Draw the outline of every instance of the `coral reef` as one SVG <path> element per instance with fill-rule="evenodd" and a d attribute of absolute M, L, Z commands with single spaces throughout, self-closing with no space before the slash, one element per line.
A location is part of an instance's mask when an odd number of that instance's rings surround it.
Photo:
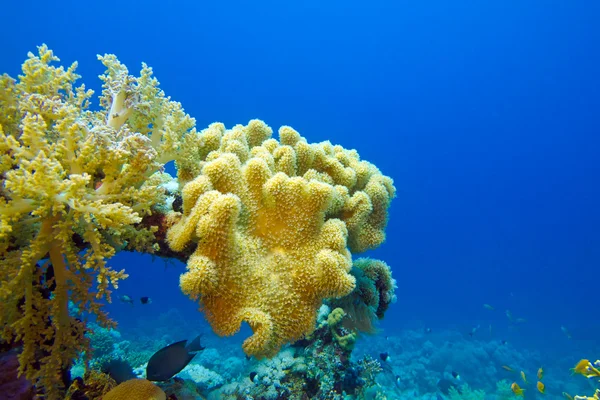
<path fill-rule="evenodd" d="M 349 273 L 351 262 L 350 250 L 361 251 L 378 246 L 383 241 L 389 203 L 394 194 L 393 180 L 384 176 L 371 164 L 360 160 L 357 153 L 327 143 L 309 144 L 293 129 L 284 126 L 279 130 L 280 142 L 271 138 L 272 130 L 261 121 L 253 120 L 246 126 L 239 125 L 227 131 L 222 124 L 214 124 L 201 133 L 209 153 L 199 165 L 199 174 L 182 188 L 183 213 L 173 216 L 174 223 L 166 236 L 173 251 L 181 251 L 191 245 L 196 247 L 187 264 L 187 271 L 181 278 L 181 291 L 200 302 L 213 329 L 220 335 L 231 335 L 238 331 L 243 320 L 255 331 L 243 344 L 245 353 L 259 357 L 274 355 L 284 343 L 297 340 L 314 330 L 317 309 L 325 298 L 344 296 L 353 290 L 355 281 Z"/>
<path fill-rule="evenodd" d="M 369 389 L 376 393 L 382 393 L 375 381 L 376 376 L 381 372 L 381 364 L 367 356 L 355 362 L 351 360 L 352 346 L 345 345 L 334 338 L 334 330 L 330 328 L 330 323 L 336 326 L 343 317 L 343 311 L 337 309 L 329 313 L 324 312 L 317 328 L 310 337 L 284 349 L 271 359 L 264 359 L 251 363 L 250 372 L 245 378 L 225 385 L 218 390 L 210 393 L 209 398 L 230 399 L 246 398 L 253 399 L 338 399 L 365 398 L 365 394 Z"/>
<path fill-rule="evenodd" d="M 468 384 L 463 384 L 458 388 L 450 387 L 449 392 L 448 400 L 485 400 L 485 392 L 482 390 L 474 390 L 470 388 Z"/>
<path fill-rule="evenodd" d="M 100 399 L 107 393 L 117 386 L 116 381 L 106 374 L 92 369 L 86 372 L 83 378 L 76 378 L 69 387 L 66 394 L 65 399 L 69 400 L 86 399 L 93 400 Z"/>
<path fill-rule="evenodd" d="M 183 292 L 200 302 L 216 334 L 231 335 L 246 321 L 255 332 L 243 345 L 245 352 L 258 357 L 275 355 L 284 343 L 299 339 L 314 330 L 317 310 L 324 299 L 344 296 L 354 290 L 355 280 L 350 273 L 351 253 L 378 247 L 384 240 L 388 208 L 395 191 L 392 180 L 370 163 L 360 160 L 357 152 L 328 143 L 310 144 L 290 127 L 281 127 L 278 141 L 271 138 L 272 130 L 258 119 L 229 130 L 217 123 L 198 133 L 194 119 L 185 114 L 180 104 L 165 96 L 148 66 L 143 66 L 139 77 L 133 77 L 114 55 L 98 56 L 106 68 L 98 112 L 88 109 L 93 91 L 77 85 L 76 63 L 65 69 L 53 65 L 58 59 L 44 44 L 24 62 L 18 81 L 4 74 L 0 79 L 0 303 L 0 336 L 4 342 L 21 345 L 19 372 L 44 390 L 47 399 L 60 398 L 69 381 L 68 370 L 80 353 L 92 358 L 85 320 L 91 313 L 103 328 L 115 326 L 101 307 L 127 273 L 111 269 L 107 262 L 117 251 L 130 250 L 187 260 L 187 271 L 180 279 Z M 162 172 L 165 162 L 176 162 L 178 182 Z M 102 347 L 111 348 L 109 337 L 102 338 Z"/>

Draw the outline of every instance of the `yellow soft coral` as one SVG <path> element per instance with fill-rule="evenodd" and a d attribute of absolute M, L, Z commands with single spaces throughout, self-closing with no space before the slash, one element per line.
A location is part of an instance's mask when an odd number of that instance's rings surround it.
<path fill-rule="evenodd" d="M 348 272 L 352 266 L 350 250 L 359 251 L 378 246 L 384 239 L 383 231 L 387 221 L 387 208 L 394 193 L 392 181 L 371 164 L 360 160 L 357 153 L 327 143 L 309 144 L 291 127 L 280 128 L 280 143 L 271 138 L 272 130 L 261 121 L 253 120 L 246 126 L 239 125 L 227 131 L 222 124 L 213 124 L 199 135 L 204 147 L 205 158 L 197 165 L 198 176 L 182 187 L 183 214 L 172 215 L 172 227 L 166 236 L 173 251 L 183 251 L 191 245 L 196 246 L 179 283 L 182 291 L 200 302 L 215 332 L 222 335 L 230 335 L 238 331 L 242 321 L 246 321 L 255 333 L 243 343 L 245 352 L 258 357 L 274 355 L 284 343 L 298 339 L 314 330 L 317 309 L 325 298 L 345 296 L 354 288 L 354 279 Z"/>
<path fill-rule="evenodd" d="M 164 201 L 164 195 L 159 189 L 161 163 L 175 158 L 174 153 L 183 136 L 193 127 L 193 120 L 158 90 L 156 81 L 151 78 L 151 70 L 145 66 L 141 78 L 130 77 L 114 56 L 100 57 L 109 70 L 104 76 L 103 109 L 95 112 L 87 110 L 92 91 L 74 85 L 76 63 L 67 69 L 51 64 L 58 60 L 46 46 L 40 46 L 38 56 L 30 53 L 18 81 L 6 76 L 0 78 L 0 264 L 0 333 L 4 340 L 24 343 L 20 358 L 22 373 L 45 388 L 47 398 L 59 397 L 60 373 L 86 346 L 82 313 L 95 313 L 103 324 L 111 324 L 100 308 L 99 299 L 110 299 L 110 288 L 126 275 L 107 266 L 106 260 L 123 247 L 151 252 L 154 238 L 152 231 L 138 226 L 143 216 L 151 213 L 151 208 Z M 69 313 L 68 300 L 73 302 L 80 314 Z M 166 153 L 161 159 L 157 150 Z"/>

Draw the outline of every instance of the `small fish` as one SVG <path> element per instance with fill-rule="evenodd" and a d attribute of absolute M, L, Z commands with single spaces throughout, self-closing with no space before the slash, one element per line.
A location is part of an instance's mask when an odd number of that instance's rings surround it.
<path fill-rule="evenodd" d="M 257 372 L 252 371 L 251 373 L 250 371 L 249 377 L 252 382 L 254 382 L 254 378 L 256 377 L 257 373 Z"/>
<path fill-rule="evenodd" d="M 100 364 L 100 370 L 105 374 L 109 376 L 117 382 L 117 384 L 124 382 L 131 379 L 136 378 L 136 376 L 131 365 L 127 361 L 120 359 L 110 359 L 109 361 L 105 361 Z"/>
<path fill-rule="evenodd" d="M 480 327 L 480 325 L 476 325 L 478 326 L 471 328 L 473 329 L 469 332 L 469 336 L 472 338 L 477 331 Z"/>
<path fill-rule="evenodd" d="M 152 302 L 151 298 L 146 296 L 140 298 L 140 302 L 143 304 L 151 304 Z"/>
<path fill-rule="evenodd" d="M 528 382 L 526 378 L 526 376 L 524 372 L 525 371 L 520 371 L 520 375 L 522 379 L 525 384 L 528 384 Z"/>
<path fill-rule="evenodd" d="M 488 310 L 492 311 L 496 309 L 492 306 L 488 304 L 483 304 L 483 307 Z"/>
<path fill-rule="evenodd" d="M 514 370 L 510 367 L 506 365 L 503 365 L 502 368 L 507 371 L 510 372 L 514 372 Z"/>
<path fill-rule="evenodd" d="M 523 389 L 515 382 L 514 381 L 511 385 L 511 389 L 513 393 L 517 396 L 524 397 L 524 389 Z"/>
<path fill-rule="evenodd" d="M 520 318 L 522 317 L 518 318 L 514 321 L 517 323 L 523 323 L 527 321 L 525 318 Z"/>
<path fill-rule="evenodd" d="M 510 310 L 506 310 L 505 313 L 507 317 L 510 320 L 508 321 L 513 321 L 513 316 Z"/>
<path fill-rule="evenodd" d="M 542 394 L 546 393 L 545 392 L 545 385 L 540 381 L 538 381 L 536 385 L 538 391 Z"/>
<path fill-rule="evenodd" d="M 119 297 L 119 300 L 124 303 L 129 303 L 132 307 L 134 304 L 134 303 L 131 297 L 127 295 L 123 295 Z"/>
<path fill-rule="evenodd" d="M 431 333 L 432 331 L 432 329 L 430 328 L 425 328 L 425 333 Z"/>
<path fill-rule="evenodd" d="M 507 343 L 507 341 L 506 340 L 502 340 L 500 341 L 501 345 L 506 345 Z"/>
<path fill-rule="evenodd" d="M 561 331 L 565 334 L 568 339 L 572 339 L 572 337 L 570 333 L 566 327 L 565 326 L 561 326 Z"/>
<path fill-rule="evenodd" d="M 581 374 L 582 375 L 589 379 L 593 377 L 600 377 L 600 364 L 600 360 L 595 362 L 596 368 L 588 359 L 581 359 L 577 364 L 572 370 L 573 373 Z"/>
<path fill-rule="evenodd" d="M 384 353 L 380 353 L 380 359 L 385 362 L 389 362 L 391 359 L 391 358 L 387 352 L 382 352 Z"/>
<path fill-rule="evenodd" d="M 457 380 L 461 380 L 461 378 L 459 374 L 457 372 L 453 371 L 451 373 L 453 377 Z"/>
<path fill-rule="evenodd" d="M 159 350 L 153 354 L 148 363 L 146 370 L 147 379 L 151 381 L 166 381 L 170 379 L 175 375 L 185 368 L 198 352 L 204 349 L 200 344 L 200 336 L 188 343 L 187 339 L 167 346 Z"/>
<path fill-rule="evenodd" d="M 544 372 L 542 367 L 540 367 L 537 372 L 537 376 L 538 380 L 542 380 L 543 376 L 543 374 Z"/>
<path fill-rule="evenodd" d="M 562 395 L 566 398 L 570 400 L 574 400 L 573 396 L 572 396 L 569 394 L 565 392 L 562 392 Z"/>

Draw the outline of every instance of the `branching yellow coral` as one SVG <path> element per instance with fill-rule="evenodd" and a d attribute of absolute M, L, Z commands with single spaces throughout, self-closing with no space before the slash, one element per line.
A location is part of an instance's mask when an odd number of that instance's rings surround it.
<path fill-rule="evenodd" d="M 101 57 L 108 70 L 103 79 L 102 110 L 95 112 L 87 110 L 92 91 L 74 85 L 76 63 L 67 69 L 51 64 L 58 60 L 46 46 L 40 46 L 38 55 L 30 54 L 17 81 L 5 75 L 0 78 L 0 263 L 0 326 L 2 339 L 24 343 L 20 359 L 22 373 L 45 387 L 47 398 L 58 398 L 59 372 L 86 347 L 83 319 L 68 312 L 68 300 L 72 301 L 79 310 L 96 314 L 104 324 L 110 323 L 100 308 L 99 299 L 110 299 L 110 287 L 126 276 L 124 271 L 114 271 L 106 265 L 106 259 L 125 246 L 140 250 L 152 251 L 153 232 L 136 226 L 152 207 L 165 201 L 158 187 L 163 176 L 158 173 L 164 161 L 175 159 L 174 152 L 195 122 L 182 111 L 180 104 L 169 101 L 158 89 L 150 69 L 144 66 L 141 78 L 131 77 L 113 55 Z M 165 154 L 159 158 L 157 151 Z"/>
<path fill-rule="evenodd" d="M 215 332 L 222 335 L 232 335 L 245 320 L 255 333 L 243 343 L 245 352 L 258 357 L 274 355 L 284 343 L 299 339 L 314 329 L 317 310 L 324 298 L 341 297 L 352 291 L 355 283 L 349 272 L 351 265 L 351 250 L 356 252 L 376 247 L 383 242 L 389 204 L 394 195 L 393 180 L 382 175 L 375 166 L 359 159 L 357 153 L 329 143 L 309 144 L 291 127 L 282 127 L 279 132 L 280 141 L 271 138 L 272 130 L 261 121 L 253 120 L 246 126 L 239 125 L 227 131 L 222 124 L 213 124 L 197 136 L 202 142 L 202 160 L 196 168 L 199 174 L 182 188 L 183 214 L 172 215 L 173 225 L 166 236 L 173 251 L 182 251 L 190 246 L 196 246 L 179 283 L 183 292 L 200 302 Z"/>

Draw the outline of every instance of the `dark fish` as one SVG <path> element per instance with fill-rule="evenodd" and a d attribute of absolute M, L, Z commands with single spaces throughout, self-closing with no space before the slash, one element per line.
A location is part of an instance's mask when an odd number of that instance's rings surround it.
<path fill-rule="evenodd" d="M 460 394 L 460 391 L 457 385 L 453 382 L 447 379 L 443 378 L 438 381 L 437 386 L 441 393 L 445 395 L 448 395 L 451 388 L 453 388 L 459 392 Z"/>
<path fill-rule="evenodd" d="M 251 372 L 250 372 L 249 376 L 250 380 L 254 382 L 254 378 L 256 377 L 257 373 L 258 372 L 253 372 L 255 371 Z"/>
<path fill-rule="evenodd" d="M 112 359 L 112 360 L 102 363 L 99 369 L 104 373 L 108 375 L 115 380 L 117 384 L 121 383 L 128 380 L 136 378 L 136 376 L 130 364 L 126 361 L 119 359 Z"/>
<path fill-rule="evenodd" d="M 459 374 L 455 371 L 452 371 L 451 373 L 453 377 L 457 380 L 460 380 L 461 378 Z"/>
<path fill-rule="evenodd" d="M 187 346 L 187 350 L 190 352 L 197 352 L 205 349 L 206 348 L 202 346 L 200 342 L 200 339 L 202 335 L 198 335 L 197 337 L 190 342 Z"/>
<path fill-rule="evenodd" d="M 431 333 L 432 331 L 432 329 L 430 328 L 425 328 L 425 333 Z"/>
<path fill-rule="evenodd" d="M 187 340 L 180 341 L 167 346 L 156 352 L 150 359 L 147 366 L 146 373 L 147 379 L 151 381 L 167 381 L 186 367 L 196 354 L 204 348 L 200 344 L 200 335 L 186 346 Z"/>
<path fill-rule="evenodd" d="M 145 297 L 141 297 L 140 300 L 142 304 L 150 304 L 152 302 L 150 298 L 151 297 L 143 296 Z"/>
<path fill-rule="evenodd" d="M 501 343 L 503 345 L 507 344 L 507 341 L 505 340 L 501 340 L 500 344 Z"/>
<path fill-rule="evenodd" d="M 384 353 L 380 353 L 380 359 L 385 362 L 391 361 L 389 360 L 391 359 L 388 353 L 386 352 L 382 352 Z"/>

